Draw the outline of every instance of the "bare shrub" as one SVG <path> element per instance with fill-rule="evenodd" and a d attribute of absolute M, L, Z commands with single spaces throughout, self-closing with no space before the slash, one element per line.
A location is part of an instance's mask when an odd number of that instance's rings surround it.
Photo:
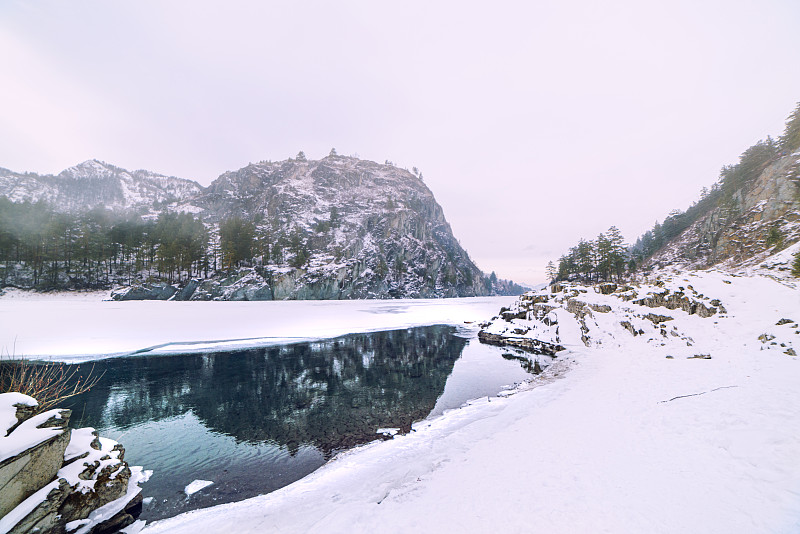
<path fill-rule="evenodd" d="M 53 407 L 64 400 L 88 391 L 99 381 L 102 375 L 94 376 L 94 365 L 85 376 L 78 374 L 79 366 L 75 365 L 68 365 L 58 362 L 34 362 L 21 358 L 13 360 L 0 360 L 0 392 L 18 392 L 35 398 L 39 403 L 36 409 L 37 414 L 43 412 Z"/>

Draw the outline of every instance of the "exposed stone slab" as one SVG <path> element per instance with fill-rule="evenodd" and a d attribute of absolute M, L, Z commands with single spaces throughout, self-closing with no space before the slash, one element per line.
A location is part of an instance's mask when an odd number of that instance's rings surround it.
<path fill-rule="evenodd" d="M 36 428 L 53 428 L 61 431 L 16 455 L 5 459 L 0 464 L 0 518 L 4 516 L 28 497 L 53 480 L 64 460 L 64 454 L 70 439 L 70 431 L 67 426 L 71 410 L 59 410 L 60 418 L 52 417 L 39 424 Z M 24 432 L 28 429 L 21 425 L 5 439 L 14 439 L 15 432 Z"/>

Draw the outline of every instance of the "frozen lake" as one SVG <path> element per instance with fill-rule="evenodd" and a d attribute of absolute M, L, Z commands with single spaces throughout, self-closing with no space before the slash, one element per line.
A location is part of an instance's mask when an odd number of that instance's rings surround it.
<path fill-rule="evenodd" d="M 63 293 L 47 294 L 8 290 L 0 299 L 0 358 L 12 356 L 77 361 L 132 354 L 142 351 L 154 353 L 181 353 L 239 349 L 329 338 L 349 334 L 438 324 L 463 325 L 486 320 L 514 301 L 515 297 L 485 297 L 449 299 L 229 302 L 107 301 L 103 293 Z"/>

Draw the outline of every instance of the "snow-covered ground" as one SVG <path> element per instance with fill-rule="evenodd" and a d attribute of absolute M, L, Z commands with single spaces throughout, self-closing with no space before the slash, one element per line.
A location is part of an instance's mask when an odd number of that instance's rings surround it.
<path fill-rule="evenodd" d="M 305 479 L 266 496 L 189 513 L 149 525 L 144 533 L 247 532 L 614 532 L 792 533 L 800 531 L 800 360 L 784 351 L 800 344 L 800 293 L 794 288 L 762 276 L 731 276 L 718 271 L 682 275 L 666 284 L 690 284 L 699 293 L 722 302 L 727 312 L 704 318 L 678 310 L 652 309 L 675 317 L 669 324 L 695 341 L 691 350 L 680 352 L 674 342 L 663 345 L 617 327 L 590 348 L 572 340 L 562 340 L 569 349 L 532 384 L 509 397 L 486 399 L 416 425 L 414 433 L 361 447 L 341 455 Z M 689 357 L 696 351 L 710 354 L 710 359 Z M 600 323 L 612 315 L 598 313 Z"/>
<path fill-rule="evenodd" d="M 105 293 L 41 293 L 8 291 L 0 300 L 0 358 L 13 356 L 30 358 L 43 357 L 75 362 L 151 349 L 155 352 L 167 353 L 220 350 L 335 337 L 346 334 L 386 330 L 436 324 L 462 325 L 491 317 L 502 306 L 511 304 L 515 297 L 483 297 L 452 299 L 230 302 L 107 301 Z"/>

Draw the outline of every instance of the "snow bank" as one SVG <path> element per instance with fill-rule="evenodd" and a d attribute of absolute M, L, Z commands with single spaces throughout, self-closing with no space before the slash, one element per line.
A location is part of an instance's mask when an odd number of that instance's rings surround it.
<path fill-rule="evenodd" d="M 38 401 L 31 397 L 18 392 L 9 392 L 0 394 L 0 436 L 6 436 L 9 429 L 18 423 L 17 414 L 17 409 L 14 405 L 20 405 L 32 407 L 38 406 Z"/>
<path fill-rule="evenodd" d="M 0 300 L 0 356 L 51 357 L 58 360 L 78 361 L 149 350 L 162 353 L 219 350 L 328 338 L 348 334 L 436 324 L 460 324 L 482 320 L 494 314 L 499 307 L 512 303 L 515 297 L 478 297 L 478 298 L 338 301 L 195 302 L 132 301 L 128 302 L 69 300 Z"/>
<path fill-rule="evenodd" d="M 3 429 L 0 438 L 0 462 L 14 457 L 27 450 L 64 432 L 64 428 L 58 426 L 54 427 L 40 426 L 46 423 L 51 419 L 62 419 L 60 410 L 54 409 L 33 416 L 20 424 L 11 434 L 6 436 L 7 429 L 17 423 L 14 415 L 14 422 Z M 0 395 L 0 404 L 3 408 L 0 415 L 4 425 L 11 422 L 8 406 L 12 405 L 4 398 L 9 395 L 20 395 L 16 393 L 5 393 Z"/>
<path fill-rule="evenodd" d="M 678 310 L 654 309 L 654 313 L 669 313 L 679 329 L 711 352 L 711 360 L 672 356 L 678 344 L 661 345 L 619 327 L 609 331 L 600 344 L 570 346 L 527 390 L 504 398 L 485 399 L 415 426 L 411 434 L 364 446 L 339 456 L 305 479 L 268 495 L 181 515 L 146 527 L 145 533 L 238 532 L 475 532 L 630 532 L 675 533 L 796 532 L 800 530 L 800 437 L 795 429 L 800 428 L 800 360 L 785 353 L 786 348 L 758 338 L 769 331 L 786 341 L 799 340 L 800 329 L 795 322 L 779 324 L 781 318 L 800 319 L 800 297 L 796 290 L 764 277 L 736 277 L 715 271 L 682 275 L 666 284 L 691 285 L 700 293 L 723 302 L 727 312 L 705 318 Z M 596 314 L 611 325 L 611 314 Z"/>

